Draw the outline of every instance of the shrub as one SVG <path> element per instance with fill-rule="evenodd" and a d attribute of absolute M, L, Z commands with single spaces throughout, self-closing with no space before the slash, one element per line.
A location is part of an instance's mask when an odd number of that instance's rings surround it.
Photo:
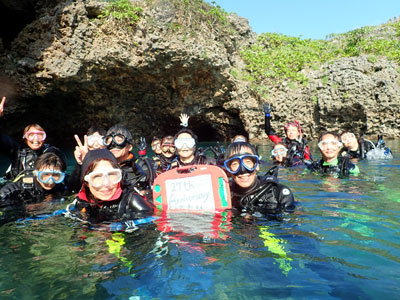
<path fill-rule="evenodd" d="M 105 8 L 99 16 L 100 19 L 104 19 L 116 21 L 120 22 L 125 24 L 132 25 L 136 24 L 140 19 L 141 14 L 144 10 L 140 7 L 134 6 L 130 0 L 114 0 L 109 2 L 108 6 Z"/>

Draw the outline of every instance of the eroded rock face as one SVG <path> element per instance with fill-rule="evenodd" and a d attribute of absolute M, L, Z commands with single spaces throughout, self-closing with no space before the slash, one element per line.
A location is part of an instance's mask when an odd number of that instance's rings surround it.
<path fill-rule="evenodd" d="M 282 124 L 289 120 L 298 120 L 303 125 L 303 130 L 308 137 L 316 138 L 320 132 L 329 130 L 340 131 L 349 130 L 359 134 L 364 133 L 368 136 L 375 136 L 380 133 L 388 137 L 398 137 L 400 133 L 400 126 L 397 120 L 399 116 L 400 90 L 400 78 L 397 65 L 384 58 L 380 58 L 372 60 L 366 56 L 343 58 L 332 63 L 323 65 L 319 70 L 309 70 L 304 72 L 310 80 L 308 85 L 304 87 L 290 87 L 286 85 L 275 87 L 271 94 L 271 101 L 275 107 L 274 120 L 273 124 L 279 133 L 283 134 Z"/>
<path fill-rule="evenodd" d="M 97 17 L 106 3 L 101 1 L 72 1 L 61 0 L 50 3 L 38 0 L 34 9 L 34 20 L 25 26 L 9 45 L 4 43 L 0 58 L 0 92 L 8 96 L 5 119 L 8 132 L 19 133 L 26 124 L 37 121 L 52 135 L 73 141 L 72 134 L 82 134 L 93 124 L 107 128 L 116 123 L 123 123 L 137 136 L 143 135 L 149 138 L 155 135 L 174 134 L 179 127 L 179 114 L 183 112 L 191 116 L 189 125 L 199 136 L 200 140 L 228 140 L 236 134 L 247 133 L 253 141 L 265 140 L 262 99 L 258 99 L 251 93 L 247 83 L 232 76 L 233 70 L 240 72 L 244 65 L 239 53 L 241 48 L 253 42 L 256 37 L 245 19 L 230 15 L 226 22 L 217 24 L 218 20 L 205 21 L 195 12 L 183 9 L 183 1 L 161 0 L 134 3 L 143 7 L 143 13 L 138 24 L 131 26 L 123 26 L 116 22 L 102 22 Z M 392 137 L 399 136 L 400 129 L 397 123 L 399 96 L 399 78 L 396 65 L 384 59 L 372 63 L 365 57 L 340 59 L 315 71 L 307 71 L 311 79 L 309 86 L 292 88 L 288 84 L 272 87 L 270 100 L 275 107 L 273 125 L 281 135 L 284 122 L 295 119 L 300 121 L 307 136 L 314 139 L 322 129 L 368 128 L 368 132 L 380 132 Z M 0 0 L 4 6 L 7 0 Z M 27 8 L 31 3 L 26 0 Z"/>
<path fill-rule="evenodd" d="M 170 24 L 174 21 L 176 9 L 169 1 L 158 1 L 163 5 L 144 6 L 144 15 L 136 26 L 122 26 L 114 22 L 101 23 L 96 16 L 104 2 L 94 1 L 64 1 L 53 9 L 49 9 L 25 28 L 13 42 L 11 48 L 2 59 L 4 75 L 14 81 L 18 89 L 15 104 L 6 103 L 11 112 L 8 117 L 12 120 L 12 112 L 29 115 L 30 103 L 34 98 L 36 115 L 52 126 L 54 119 L 63 119 L 63 127 L 56 130 L 83 132 L 93 123 L 107 127 L 115 123 L 125 123 L 135 134 L 144 136 L 174 134 L 179 126 L 178 115 L 183 112 L 191 114 L 190 127 L 203 139 L 224 139 L 237 133 L 246 131 L 247 122 L 240 117 L 241 109 L 226 105 L 231 99 L 231 92 L 241 86 L 229 74 L 230 67 L 238 60 L 238 49 L 254 37 L 246 21 L 236 17 L 231 23 L 233 34 L 222 42 L 218 32 L 213 31 L 211 27 L 199 24 L 195 33 L 196 26 L 185 30 L 181 28 L 173 29 Z"/>

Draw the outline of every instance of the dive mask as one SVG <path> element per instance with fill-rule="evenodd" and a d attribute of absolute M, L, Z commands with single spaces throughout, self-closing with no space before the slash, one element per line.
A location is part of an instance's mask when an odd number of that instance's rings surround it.
<path fill-rule="evenodd" d="M 88 138 L 88 146 L 90 147 L 94 146 L 95 143 L 98 143 L 100 145 L 104 145 L 104 137 L 101 135 L 89 135 Z"/>
<path fill-rule="evenodd" d="M 181 149 L 186 145 L 187 148 L 190 149 L 194 148 L 196 143 L 194 138 L 176 138 L 174 142 L 175 146 L 177 149 Z"/>
<path fill-rule="evenodd" d="M 106 169 L 100 169 L 98 170 L 85 175 L 84 180 L 94 187 L 97 188 L 103 185 L 105 181 L 107 181 L 112 184 L 116 184 L 120 182 L 122 178 L 122 171 L 119 169 L 108 168 Z"/>
<path fill-rule="evenodd" d="M 240 154 L 227 159 L 224 163 L 225 169 L 230 173 L 234 175 L 254 172 L 259 164 L 259 156 L 255 155 L 248 154 L 244 154 L 240 155 Z"/>
<path fill-rule="evenodd" d="M 40 131 L 30 130 L 26 132 L 23 137 L 31 142 L 33 142 L 36 138 L 39 141 L 44 141 L 46 138 L 46 133 L 44 131 Z"/>
<path fill-rule="evenodd" d="M 340 148 L 344 145 L 341 142 L 335 139 L 329 139 L 321 141 L 318 143 L 318 147 L 322 150 L 326 149 L 329 145 L 334 148 Z"/>
<path fill-rule="evenodd" d="M 285 156 L 288 151 L 288 149 L 286 147 L 282 146 L 276 148 L 271 150 L 271 153 L 272 157 L 275 157 L 279 155 L 284 156 Z"/>
<path fill-rule="evenodd" d="M 117 133 L 111 133 L 103 138 L 104 145 L 109 149 L 115 149 L 113 148 L 119 149 L 123 149 L 129 141 L 128 140 L 123 134 Z"/>
<path fill-rule="evenodd" d="M 37 171 L 36 169 L 33 173 L 41 183 L 45 183 L 46 184 L 50 182 L 50 180 L 57 184 L 63 182 L 63 181 L 65 177 L 65 173 L 61 171 L 55 170 L 47 170 Z"/>

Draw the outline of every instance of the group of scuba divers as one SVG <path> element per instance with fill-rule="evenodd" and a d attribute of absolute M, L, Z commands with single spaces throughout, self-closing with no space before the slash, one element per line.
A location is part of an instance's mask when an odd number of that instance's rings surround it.
<path fill-rule="evenodd" d="M 389 151 L 380 138 L 378 145 L 356 139 L 353 133 L 345 132 L 340 135 L 334 132 L 324 132 L 319 138 L 318 144 L 322 157 L 320 161 L 313 161 L 307 142 L 302 135 L 300 124 L 296 121 L 285 125 L 286 137 L 282 139 L 275 135 L 271 127 L 270 105 L 264 105 L 265 118 L 265 131 L 274 144 L 271 154 L 275 165 L 262 176 L 259 172 L 261 160 L 256 147 L 248 142 L 243 135 L 235 136 L 227 148 L 213 146 L 204 150 L 197 147 L 198 141 L 196 134 L 188 128 L 189 115 L 180 114 L 181 128 L 174 136 L 170 135 L 159 138 L 154 137 L 151 144 L 154 154 L 150 159 L 146 154 L 147 144 L 142 136 L 137 144 L 138 156 L 133 155 L 134 140 L 128 129 L 118 124 L 106 130 L 95 127 L 90 127 L 83 141 L 75 134 L 76 145 L 74 153 L 76 164 L 71 174 L 66 174 L 67 164 L 65 155 L 58 148 L 45 144 L 46 132 L 39 124 L 30 124 L 24 128 L 21 144 L 0 132 L 1 151 L 10 157 L 11 164 L 5 176 L 8 182 L 0 189 L 0 224 L 26 216 L 27 206 L 40 202 L 48 201 L 69 195 L 75 195 L 73 201 L 67 205 L 64 215 L 85 223 L 93 224 L 140 219 L 151 216 L 154 212 L 152 189 L 155 178 L 160 174 L 171 169 L 194 165 L 215 165 L 220 167 L 228 174 L 233 210 L 247 218 L 294 211 L 295 201 L 291 189 L 278 181 L 278 167 L 304 166 L 313 172 L 343 176 L 360 172 L 353 159 L 363 159 L 372 148 L 383 147 L 385 151 Z M 0 118 L 3 114 L 5 99 L 3 96 L 0 106 Z M 213 156 L 205 155 L 209 149 Z"/>

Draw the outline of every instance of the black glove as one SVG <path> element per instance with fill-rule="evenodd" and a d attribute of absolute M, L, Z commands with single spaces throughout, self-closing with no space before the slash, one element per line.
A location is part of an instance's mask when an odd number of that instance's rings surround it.
<path fill-rule="evenodd" d="M 144 137 L 140 137 L 138 145 L 138 149 L 142 151 L 147 149 L 147 145 L 146 141 Z"/>
<path fill-rule="evenodd" d="M 271 111 L 271 107 L 269 103 L 265 103 L 264 106 L 265 117 L 266 116 L 268 116 L 269 118 Z"/>

